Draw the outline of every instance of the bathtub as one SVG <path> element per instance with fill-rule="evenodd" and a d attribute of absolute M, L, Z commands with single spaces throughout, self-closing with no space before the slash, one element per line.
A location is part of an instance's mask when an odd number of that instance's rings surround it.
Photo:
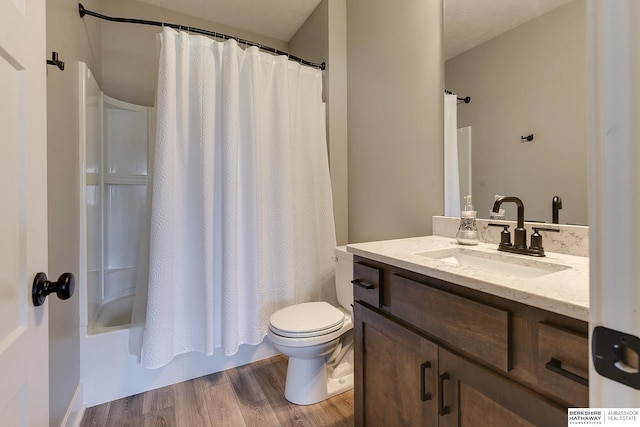
<path fill-rule="evenodd" d="M 242 346 L 235 355 L 226 358 L 220 350 L 210 357 L 197 353 L 183 354 L 164 367 L 153 370 L 141 369 L 136 350 L 130 348 L 130 335 L 137 334 L 135 342 L 139 342 L 142 331 L 130 327 L 137 280 L 145 274 L 137 269 L 147 265 L 144 255 L 148 242 L 141 230 L 148 226 L 146 207 L 148 179 L 147 172 L 147 161 L 153 133 L 153 112 L 151 108 L 122 102 L 104 95 L 85 63 L 79 63 L 79 106 L 80 142 L 79 147 L 81 200 L 80 207 L 80 255 L 77 292 L 79 296 L 80 372 L 84 407 L 89 407 L 168 385 L 271 357 L 278 354 L 267 340 L 257 346 Z"/>
<path fill-rule="evenodd" d="M 90 407 L 169 385 L 272 357 L 278 354 L 267 338 L 258 346 L 243 345 L 235 355 L 226 358 L 221 350 L 208 357 L 200 353 L 189 353 L 179 356 L 162 368 L 151 370 L 142 368 L 137 357 L 130 349 L 130 336 L 132 332 L 130 324 L 133 295 L 128 295 L 113 300 L 101 306 L 97 315 L 90 327 L 84 326 L 80 327 L 81 339 L 81 376 L 84 407 Z"/>
<path fill-rule="evenodd" d="M 98 306 L 94 319 L 89 323 L 88 330 L 88 334 L 97 334 L 129 327 L 131 322 L 133 307 L 134 295 L 130 294 L 113 299 L 109 301 L 105 301 Z"/>

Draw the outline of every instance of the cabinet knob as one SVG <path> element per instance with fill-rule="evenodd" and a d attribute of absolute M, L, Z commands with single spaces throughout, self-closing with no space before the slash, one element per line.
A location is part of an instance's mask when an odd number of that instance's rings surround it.
<path fill-rule="evenodd" d="M 47 275 L 43 272 L 39 272 L 34 279 L 32 289 L 32 299 L 34 306 L 41 306 L 45 301 L 48 295 L 55 292 L 58 297 L 62 300 L 68 299 L 73 295 L 75 288 L 75 279 L 72 273 L 64 273 L 60 275 L 57 282 L 52 282 L 48 280 Z"/>

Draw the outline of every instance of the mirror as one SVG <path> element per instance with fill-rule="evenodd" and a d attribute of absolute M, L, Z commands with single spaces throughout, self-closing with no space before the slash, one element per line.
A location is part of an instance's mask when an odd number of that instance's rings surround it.
<path fill-rule="evenodd" d="M 462 98 L 471 97 L 470 103 L 457 102 L 457 129 L 471 127 L 471 191 L 478 218 L 488 218 L 496 194 L 520 197 L 525 207 L 525 220 L 552 223 L 552 201 L 555 195 L 562 199 L 562 209 L 558 211 L 559 223 L 587 225 L 588 138 L 586 31 L 586 0 L 536 0 L 540 7 L 533 16 L 524 16 L 520 2 L 494 0 L 481 2 L 480 8 L 472 13 L 473 2 L 461 0 L 445 0 L 445 88 Z M 505 33 L 503 24 L 491 24 L 487 30 L 479 27 L 493 16 L 504 16 L 511 26 Z M 505 203 L 506 219 L 515 219 L 516 207 Z M 460 194 L 462 207 L 465 194 Z"/>

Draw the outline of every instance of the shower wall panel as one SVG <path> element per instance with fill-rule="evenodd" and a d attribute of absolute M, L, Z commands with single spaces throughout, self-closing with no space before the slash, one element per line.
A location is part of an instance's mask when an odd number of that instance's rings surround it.
<path fill-rule="evenodd" d="M 88 111 L 86 154 L 86 233 L 87 237 L 86 259 L 87 269 L 87 324 L 89 333 L 98 333 L 118 327 L 126 327 L 130 322 L 133 297 L 137 281 L 146 278 L 146 255 L 142 253 L 148 248 L 148 170 L 151 108 L 126 103 L 101 94 L 99 104 L 87 101 Z M 110 313 L 117 313 L 117 319 L 110 319 Z"/>

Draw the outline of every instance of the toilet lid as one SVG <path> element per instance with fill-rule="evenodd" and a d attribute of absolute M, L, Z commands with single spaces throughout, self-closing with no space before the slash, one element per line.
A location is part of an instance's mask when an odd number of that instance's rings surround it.
<path fill-rule="evenodd" d="M 293 305 L 280 310 L 273 314 L 270 319 L 270 323 L 272 330 L 282 336 L 295 337 L 301 337 L 329 333 L 339 329 L 343 324 L 345 316 L 343 312 L 326 302 L 311 302 Z"/>

